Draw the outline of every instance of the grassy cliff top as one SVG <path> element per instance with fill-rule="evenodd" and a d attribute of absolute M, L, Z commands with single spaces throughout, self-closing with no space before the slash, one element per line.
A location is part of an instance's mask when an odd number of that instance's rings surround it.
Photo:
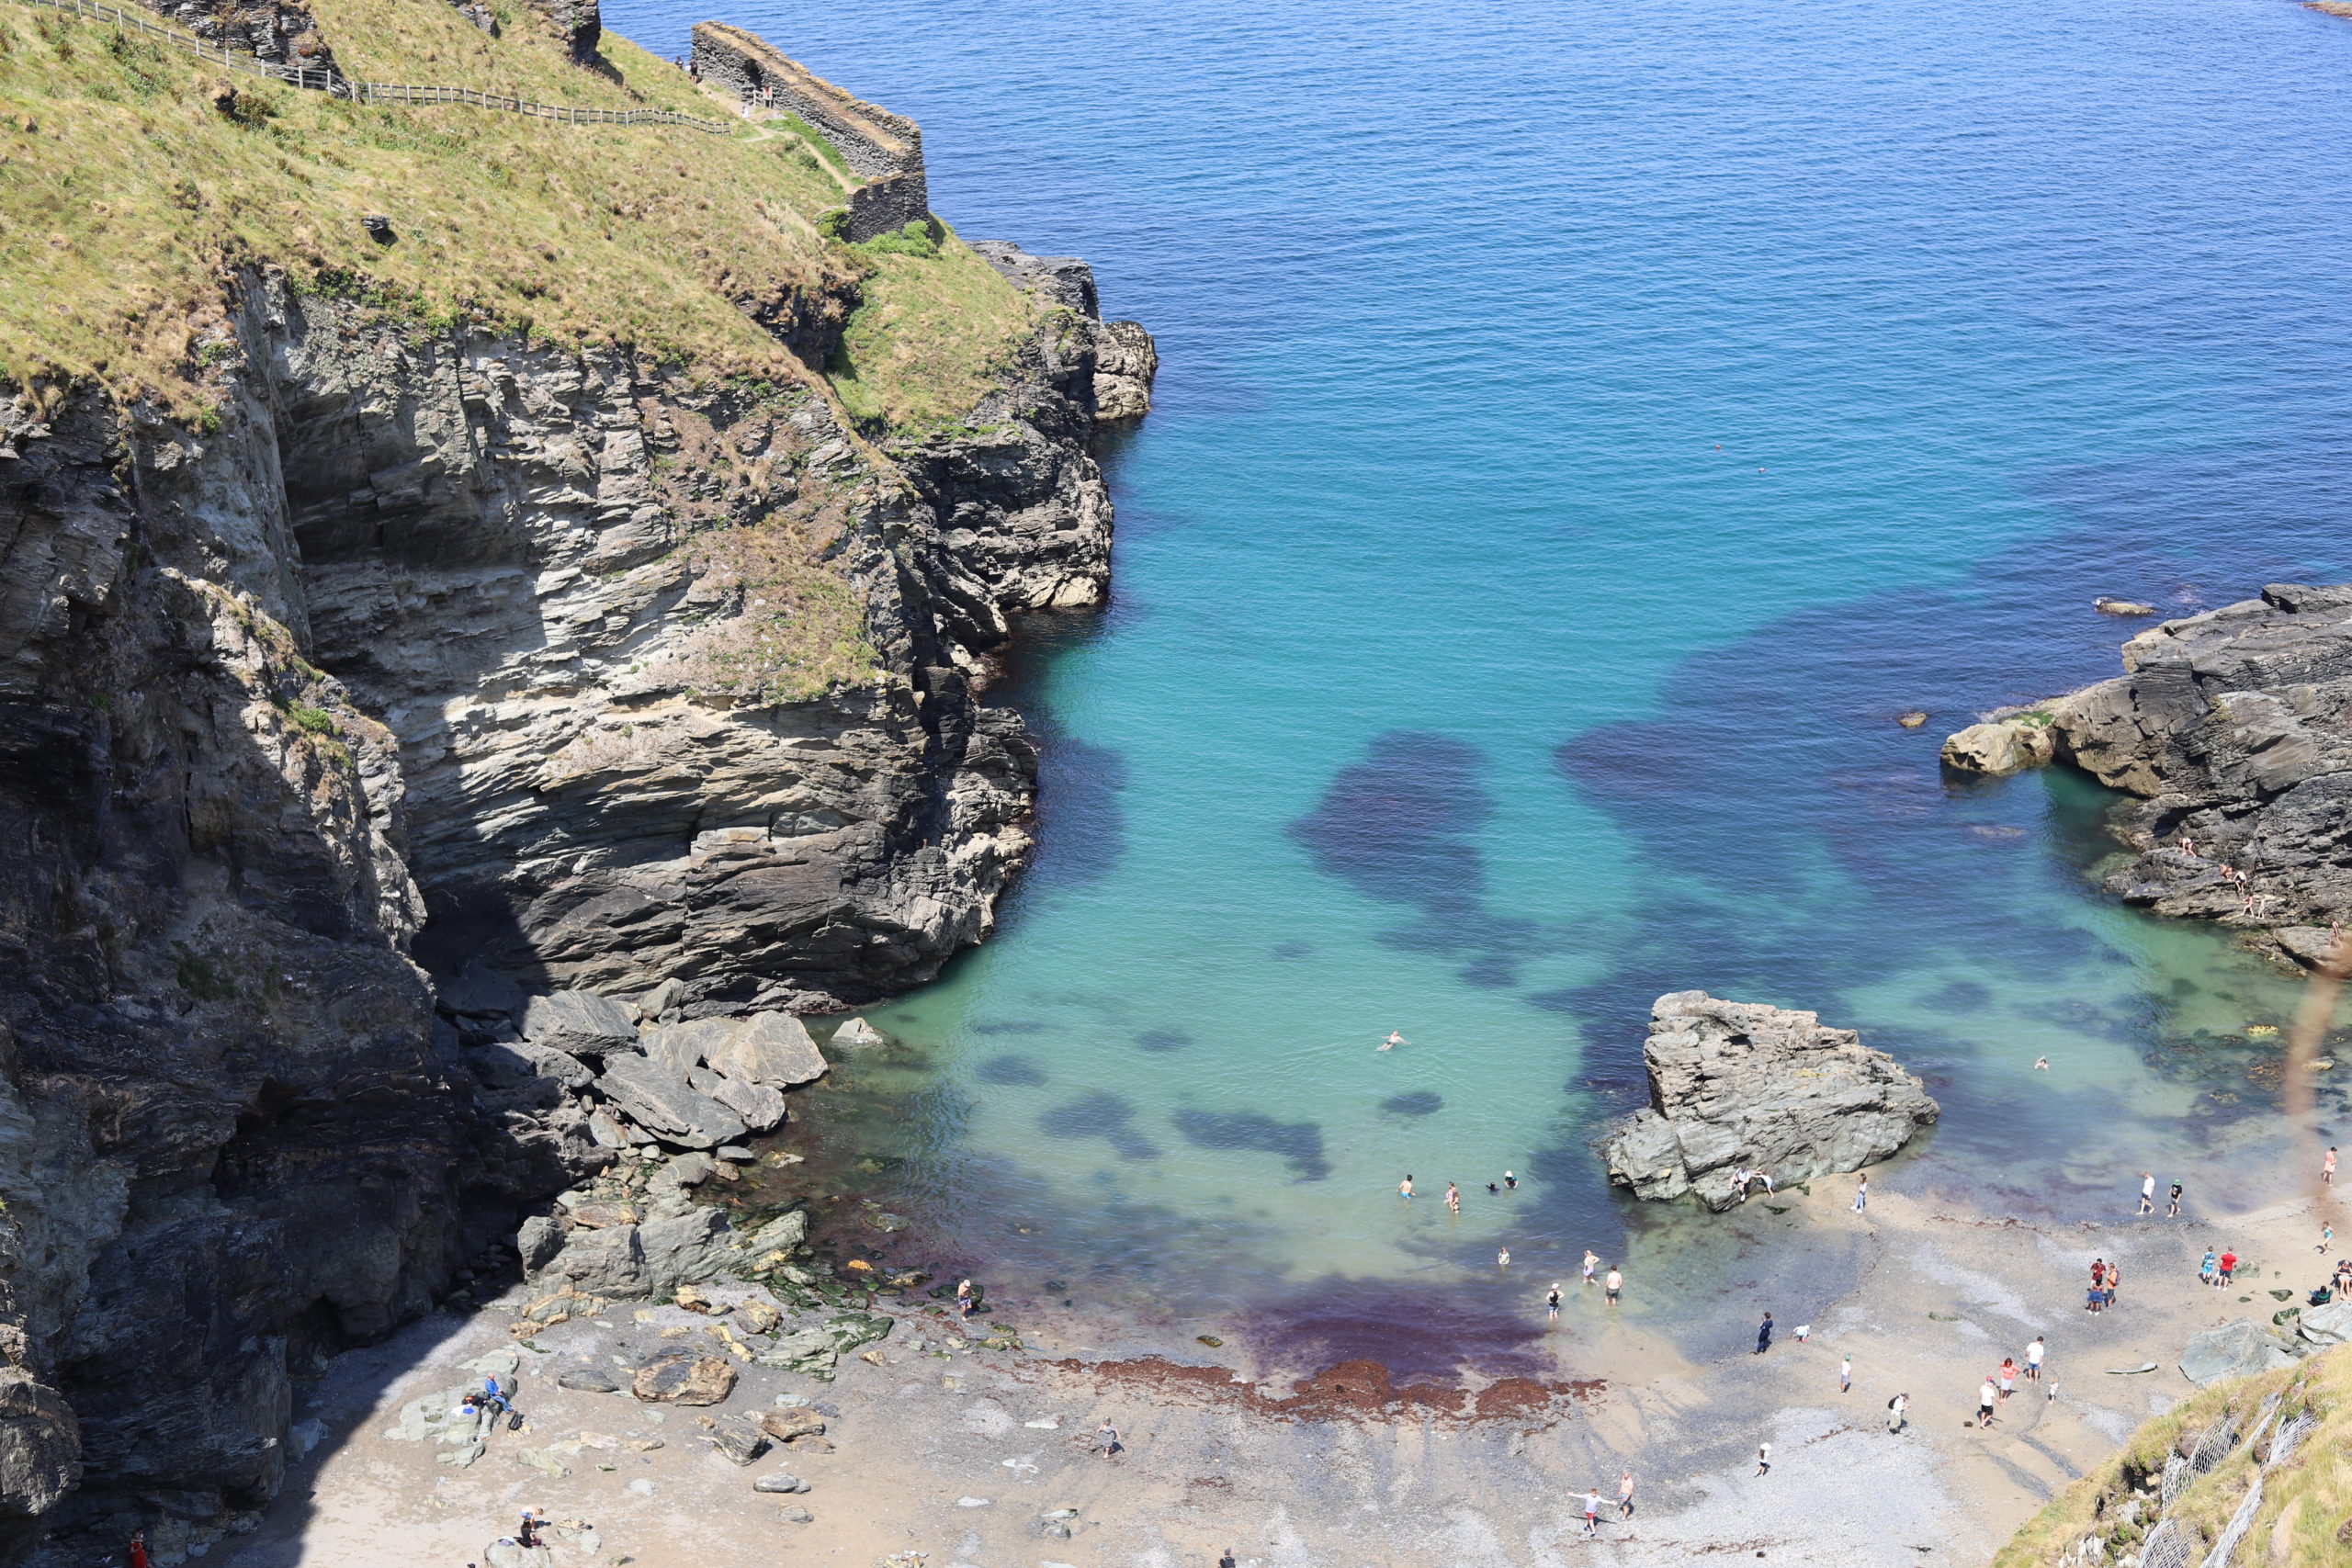
<path fill-rule="evenodd" d="M 300 282 L 371 296 L 425 322 L 479 321 L 565 343 L 617 342 L 707 374 L 806 379 L 797 360 L 745 313 L 791 290 L 831 294 L 861 278 L 869 301 L 851 331 L 858 413 L 888 421 L 961 413 L 1030 321 L 1019 298 L 964 246 L 874 257 L 820 234 L 817 219 L 842 202 L 842 183 L 800 137 L 746 127 L 722 138 L 679 126 L 569 126 L 464 106 L 363 107 L 220 69 L 134 35 L 0 0 L 0 379 L 20 386 L 85 378 L 196 413 L 204 367 L 226 325 L 225 297 L 239 267 L 277 265 Z M 346 73 L 369 80 L 470 87 L 568 106 L 661 108 L 725 121 L 732 110 L 667 63 L 607 33 L 601 69 L 576 66 L 529 10 L 501 6 L 502 38 L 490 39 L 441 0 L 317 0 L 312 11 Z M 390 218 L 397 241 L 379 245 L 361 223 L 371 213 Z"/>
<path fill-rule="evenodd" d="M 2187 1561 L 2199 1562 L 2245 1500 L 2278 1415 L 2311 1410 L 2319 1419 L 2287 1461 L 2264 1473 L 2264 1494 L 2234 1561 L 2242 1564 L 2334 1564 L 2352 1561 L 2352 1350 L 2338 1348 L 2314 1353 L 2292 1367 L 2211 1385 L 2143 1425 L 2114 1457 L 2068 1488 L 2024 1526 L 1995 1559 L 1994 1568 L 2031 1568 L 2056 1563 L 2088 1535 L 2106 1541 L 2109 1559 L 2136 1550 L 2154 1522 L 2152 1509 L 2134 1525 L 2120 1518 L 2136 1489 L 2160 1479 L 2167 1461 L 2233 1413 L 2245 1429 L 2227 1459 L 2183 1490 L 2168 1513 L 2194 1528 L 2200 1540 Z M 2278 1396 L 2271 1425 L 2255 1427 L 2255 1419 L 2273 1394 Z"/>

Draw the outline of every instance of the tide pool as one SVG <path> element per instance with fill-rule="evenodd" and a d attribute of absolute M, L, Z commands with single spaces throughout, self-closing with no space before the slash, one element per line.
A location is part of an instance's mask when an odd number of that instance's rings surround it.
<path fill-rule="evenodd" d="M 1939 776 L 1938 743 L 1980 711 L 2109 675 L 2130 625 L 2091 612 L 2102 593 L 2190 613 L 2285 581 L 2352 578 L 2345 445 L 2352 25 L 2282 1 L 1841 1 L 1773 11 L 1692 4 L 1235 6 L 879 0 L 813 13 L 757 4 L 727 17 L 924 128 L 935 209 L 964 233 L 1091 259 L 1108 313 L 1146 321 L 1163 355 L 1156 412 L 1104 454 L 1120 508 L 1113 608 L 1035 626 L 1006 688 L 1046 738 L 1041 850 L 995 941 L 876 1018 L 908 1051 L 850 1071 L 889 1111 L 864 1124 L 879 1189 L 943 1255 L 991 1265 L 1000 1292 L 1228 1315 L 1366 1284 L 1439 1292 L 1518 1314 L 1591 1246 L 1614 1258 L 1645 1218 L 1609 1193 L 1589 1143 L 1643 1094 L 1639 1047 L 1652 998 L 1682 988 L 1815 1010 L 1927 1075 L 1945 1121 L 1883 1179 L 2036 1213 L 2094 1217 L 2127 1209 L 2141 1168 L 2183 1178 L 2207 1213 L 2276 1195 L 2265 1073 L 2296 991 L 2211 931 L 2137 917 L 2096 890 L 2103 793 L 2065 773 L 1971 785 Z M 701 13 L 626 0 L 606 24 L 671 55 Z"/>

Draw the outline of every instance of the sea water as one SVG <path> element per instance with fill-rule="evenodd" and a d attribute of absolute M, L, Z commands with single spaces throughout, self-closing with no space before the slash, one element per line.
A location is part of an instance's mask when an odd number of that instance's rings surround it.
<path fill-rule="evenodd" d="M 1155 412 L 1103 451 L 1120 516 L 1111 609 L 1034 624 L 1008 687 L 1044 739 L 1041 848 L 996 937 L 930 987 L 872 1014 L 903 1048 L 843 1068 L 873 1194 L 1012 1301 L 1071 1300 L 1192 1325 L 1299 1310 L 1529 1318 L 1544 1282 L 1662 1233 L 1703 1257 L 1715 1233 L 1611 1195 L 1590 1143 L 1645 1093 L 1639 1052 L 1651 1000 L 1678 988 L 1814 1010 L 1923 1073 L 1945 1116 L 1881 1189 L 1955 1192 L 1997 1210 L 2072 1218 L 2128 1214 L 2143 1168 L 2188 1183 L 2192 1214 L 2280 1196 L 2272 1071 L 2296 989 L 2210 929 L 2124 911 L 2095 886 L 2109 795 L 2064 772 L 1972 784 L 1939 775 L 1938 743 L 1981 711 L 2110 675 L 2129 626 L 2091 610 L 2104 593 L 2190 614 L 2280 581 L 2351 578 L 2345 367 L 2352 362 L 2352 24 L 2279 0 L 1840 0 L 1756 8 L 1674 0 L 1244 6 L 1203 0 L 876 0 L 807 9 L 747 0 L 727 17 L 924 128 L 934 208 L 962 233 L 1091 260 L 1107 312 L 1146 321 L 1163 356 Z M 668 55 L 699 15 L 664 0 L 618 0 L 606 24 Z"/>

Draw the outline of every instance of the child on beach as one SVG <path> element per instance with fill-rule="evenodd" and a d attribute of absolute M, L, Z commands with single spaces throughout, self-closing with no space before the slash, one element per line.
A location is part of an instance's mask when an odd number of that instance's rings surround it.
<path fill-rule="evenodd" d="M 2214 1251 L 2210 1247 L 2204 1255 L 2199 1269 L 2199 1276 L 2200 1283 L 2211 1286 L 2216 1282 L 2218 1272 L 2218 1260 Z"/>
<path fill-rule="evenodd" d="M 2219 1284 L 2223 1287 L 2232 1285 L 2234 1269 L 2239 1260 L 2233 1250 L 2224 1250 L 2219 1260 Z"/>

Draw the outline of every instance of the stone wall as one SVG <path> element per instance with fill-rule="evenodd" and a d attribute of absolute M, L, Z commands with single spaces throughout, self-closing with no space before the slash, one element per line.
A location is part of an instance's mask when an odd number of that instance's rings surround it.
<path fill-rule="evenodd" d="M 859 99 L 810 73 L 752 33 L 718 22 L 697 23 L 693 33 L 693 61 L 701 78 L 747 99 L 763 93 L 771 106 L 797 115 L 836 149 L 867 189 L 888 181 L 889 189 L 870 197 L 860 189 L 851 196 L 853 242 L 930 217 L 920 129 L 910 120 Z"/>

